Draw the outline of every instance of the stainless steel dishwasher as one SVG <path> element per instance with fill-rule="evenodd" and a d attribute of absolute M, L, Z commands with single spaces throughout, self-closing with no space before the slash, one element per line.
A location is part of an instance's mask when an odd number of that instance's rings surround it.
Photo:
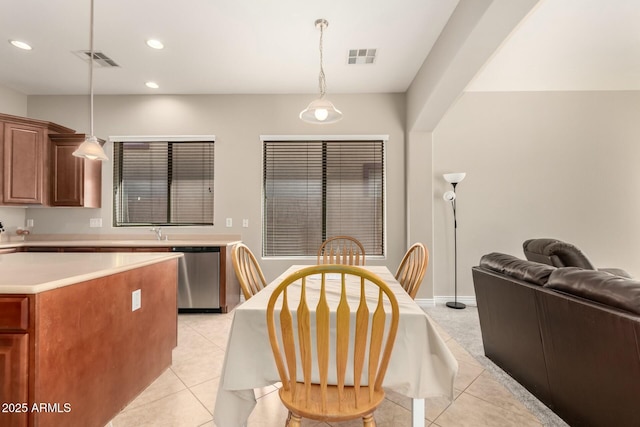
<path fill-rule="evenodd" d="M 178 278 L 178 309 L 179 313 L 210 312 L 220 312 L 219 287 L 220 259 L 220 247 L 188 246 L 172 247 L 172 252 L 180 252 L 185 255 L 179 259 Z"/>

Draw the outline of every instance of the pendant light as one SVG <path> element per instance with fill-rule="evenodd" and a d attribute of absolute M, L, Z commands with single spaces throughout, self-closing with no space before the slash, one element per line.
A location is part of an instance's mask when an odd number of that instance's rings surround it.
<path fill-rule="evenodd" d="M 94 135 L 94 103 L 93 99 L 94 95 L 93 86 L 93 74 L 94 50 L 93 43 L 94 33 L 93 29 L 94 25 L 94 0 L 91 0 L 90 23 L 90 47 L 89 70 L 90 96 L 90 134 L 86 136 L 85 140 L 72 154 L 73 156 L 92 160 L 100 160 L 102 161 L 109 160 L 98 140 Z"/>
<path fill-rule="evenodd" d="M 315 26 L 320 29 L 320 40 L 319 44 L 320 56 L 320 64 L 319 83 L 320 97 L 309 104 L 307 108 L 300 113 L 299 118 L 306 122 L 316 124 L 325 124 L 337 122 L 342 119 L 343 115 L 329 100 L 325 98 L 326 90 L 326 84 L 325 75 L 323 67 L 323 37 L 324 29 L 328 27 L 328 22 L 324 19 L 316 19 Z"/>

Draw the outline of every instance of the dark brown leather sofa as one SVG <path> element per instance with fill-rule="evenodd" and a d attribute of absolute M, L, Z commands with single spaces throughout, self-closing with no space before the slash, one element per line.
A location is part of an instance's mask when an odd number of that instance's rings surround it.
<path fill-rule="evenodd" d="M 529 239 L 523 242 L 523 250 L 525 257 L 529 260 L 557 267 L 579 267 L 585 269 L 605 271 L 617 275 L 629 278 L 633 277 L 629 273 L 622 269 L 618 268 L 596 268 L 592 263 L 585 253 L 573 244 L 550 238 L 537 238 L 535 239 Z"/>
<path fill-rule="evenodd" d="M 492 253 L 482 257 L 480 264 L 472 270 L 482 336 L 486 356 L 503 369 L 572 426 L 640 426 L 640 282 L 603 272 L 572 267 L 560 268 L 520 259 L 506 254 Z"/>

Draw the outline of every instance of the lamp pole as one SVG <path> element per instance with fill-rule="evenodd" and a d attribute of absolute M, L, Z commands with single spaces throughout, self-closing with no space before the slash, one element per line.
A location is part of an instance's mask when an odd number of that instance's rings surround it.
<path fill-rule="evenodd" d="M 453 173 L 451 174 L 443 174 L 444 178 L 452 185 L 454 191 L 447 191 L 444 195 L 444 199 L 451 202 L 453 212 L 454 224 L 454 301 L 445 303 L 447 307 L 455 309 L 462 309 L 467 308 L 465 304 L 457 301 L 457 269 L 458 271 L 457 262 L 457 223 L 456 194 L 456 187 L 459 182 L 463 180 L 466 175 L 465 173 Z"/>

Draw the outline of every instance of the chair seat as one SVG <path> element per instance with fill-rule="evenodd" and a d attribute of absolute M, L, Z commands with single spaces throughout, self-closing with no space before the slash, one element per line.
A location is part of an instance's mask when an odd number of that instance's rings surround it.
<path fill-rule="evenodd" d="M 295 400 L 292 400 L 291 392 L 281 388 L 279 392 L 281 400 L 288 410 L 305 418 L 321 421 L 330 422 L 344 421 L 359 418 L 372 413 L 381 403 L 384 399 L 385 394 L 383 390 L 373 391 L 373 399 L 369 402 L 369 386 L 360 386 L 358 398 L 358 407 L 355 407 L 355 403 L 354 395 L 356 392 L 354 387 L 350 386 L 345 386 L 343 391 L 344 395 L 341 405 L 338 396 L 338 386 L 327 385 L 327 405 L 326 410 L 322 411 L 322 397 L 321 386 L 318 384 L 311 384 L 311 388 L 309 404 L 306 402 L 304 390 L 304 383 L 297 383 L 297 391 Z"/>

